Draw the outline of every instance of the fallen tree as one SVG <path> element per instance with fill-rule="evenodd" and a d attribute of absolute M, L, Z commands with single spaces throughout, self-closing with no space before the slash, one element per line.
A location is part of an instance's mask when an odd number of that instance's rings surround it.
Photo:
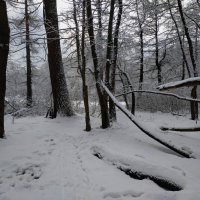
<path fill-rule="evenodd" d="M 157 87 L 157 89 L 161 91 L 171 89 L 181 88 L 184 87 L 188 87 L 200 85 L 200 77 L 191 77 L 193 78 L 189 78 L 184 80 L 171 82 L 169 83 L 163 84 Z"/>
<path fill-rule="evenodd" d="M 197 86 L 200 85 L 200 77 L 193 77 L 184 80 L 172 82 L 161 85 L 156 88 L 162 91 L 165 90 L 180 88 L 186 87 L 190 87 L 192 86 L 191 92 L 191 96 L 193 99 L 197 99 Z M 193 120 L 197 120 L 198 118 L 198 106 L 197 102 L 192 101 L 190 102 L 191 106 L 191 119 Z"/>
<path fill-rule="evenodd" d="M 200 131 L 200 127 L 184 127 L 186 128 L 179 127 L 165 127 L 163 126 L 159 128 L 163 131 L 171 131 L 186 132 L 191 132 Z"/>
<path fill-rule="evenodd" d="M 192 154 L 191 152 L 187 152 L 186 150 L 176 146 L 169 141 L 165 141 L 164 138 L 162 138 L 149 130 L 150 129 L 146 128 L 144 124 L 139 121 L 138 120 L 132 113 L 122 106 L 109 90 L 101 80 L 101 83 L 99 83 L 101 86 L 119 109 L 135 124 L 138 128 L 148 136 L 154 140 L 158 142 L 168 148 L 184 157 L 189 158 L 196 158 Z"/>

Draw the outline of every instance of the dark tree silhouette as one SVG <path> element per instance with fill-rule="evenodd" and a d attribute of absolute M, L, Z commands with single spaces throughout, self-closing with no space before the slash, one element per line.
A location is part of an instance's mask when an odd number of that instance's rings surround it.
<path fill-rule="evenodd" d="M 4 0 L 0 0 L 0 71 L 1 69 L 0 76 L 0 138 L 3 138 L 4 136 L 4 103 L 5 99 L 6 83 L 6 74 L 7 62 L 9 50 L 9 45 L 10 31 L 8 21 L 7 12 L 6 3 Z"/>

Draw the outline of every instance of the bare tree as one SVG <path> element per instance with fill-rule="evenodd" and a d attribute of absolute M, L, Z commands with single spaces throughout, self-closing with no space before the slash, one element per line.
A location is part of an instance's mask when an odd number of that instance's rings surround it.
<path fill-rule="evenodd" d="M 1 71 L 0 76 L 0 138 L 3 138 L 4 136 L 4 103 L 5 99 L 6 83 L 6 74 L 7 62 L 9 51 L 9 45 L 10 31 L 8 21 L 7 12 L 6 3 L 4 0 L 0 0 L 0 67 Z"/>
<path fill-rule="evenodd" d="M 30 36 L 29 23 L 30 25 L 29 15 L 28 4 L 27 0 L 25 0 L 25 18 L 26 34 L 26 57 L 27 73 L 27 106 L 30 107 L 32 103 L 32 72 L 31 61 L 30 44 Z"/>
<path fill-rule="evenodd" d="M 192 64 L 194 77 L 197 77 L 198 75 L 196 64 L 194 53 L 193 43 L 192 42 L 188 28 L 186 22 L 183 10 L 183 8 L 181 0 L 177 0 L 178 6 L 179 11 L 182 23 L 184 29 L 188 44 L 189 48 L 189 52 L 191 61 Z M 191 119 L 196 120 L 194 119 L 198 119 L 198 104 L 195 102 L 191 102 Z M 195 99 L 197 98 L 197 86 L 194 86 L 191 92 L 191 97 Z"/>
<path fill-rule="evenodd" d="M 94 68 L 94 73 L 96 84 L 97 93 L 98 95 L 101 112 L 102 126 L 102 128 L 108 128 L 110 125 L 109 118 L 107 101 L 106 100 L 100 85 L 101 78 L 100 77 L 100 72 L 99 63 L 97 55 L 95 39 L 94 33 L 93 20 L 93 16 L 91 4 L 91 0 L 86 0 L 87 19 L 88 31 L 90 42 L 90 46 L 93 60 Z"/>
<path fill-rule="evenodd" d="M 83 98 L 85 110 L 85 118 L 86 126 L 85 130 L 88 131 L 92 130 L 91 129 L 90 121 L 90 117 L 88 91 L 88 87 L 86 83 L 86 66 L 85 47 L 85 25 L 86 27 L 85 12 L 86 7 L 85 4 L 85 0 L 83 0 L 82 5 L 82 25 L 81 42 L 79 35 L 80 35 L 79 26 L 77 18 L 77 9 L 76 2 L 77 1 L 73 0 L 73 14 L 75 26 L 76 36 L 76 48 L 77 54 L 78 68 L 81 74 L 82 82 L 82 88 Z"/>

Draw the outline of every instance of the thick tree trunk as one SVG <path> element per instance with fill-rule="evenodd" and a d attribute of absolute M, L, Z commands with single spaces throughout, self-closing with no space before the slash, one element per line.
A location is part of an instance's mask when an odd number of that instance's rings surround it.
<path fill-rule="evenodd" d="M 30 39 L 29 22 L 29 16 L 28 5 L 27 0 L 25 0 L 25 16 L 26 32 L 26 57 L 27 73 L 27 107 L 31 107 L 32 103 L 32 75 L 31 62 L 30 45 Z"/>
<path fill-rule="evenodd" d="M 7 12 L 6 3 L 4 0 L 0 0 L 0 71 L 1 69 L 0 76 L 0 138 L 4 138 L 4 104 L 5 100 L 6 84 L 6 72 L 7 62 L 9 50 L 9 45 L 10 31 L 8 21 Z"/>
<path fill-rule="evenodd" d="M 59 33 L 58 22 L 57 9 L 56 0 L 43 0 L 44 5 L 45 21 L 45 26 L 47 37 L 48 54 L 48 58 L 50 74 L 52 89 L 54 104 L 54 112 L 52 117 L 54 118 L 57 116 L 57 112 L 58 112 L 65 116 L 71 116 L 74 114 L 72 108 L 70 100 L 66 82 L 63 65 L 62 60 L 61 49 L 60 44 Z"/>
<path fill-rule="evenodd" d="M 96 46 L 94 37 L 93 18 L 92 10 L 91 5 L 91 0 L 86 0 L 87 16 L 88 28 L 88 32 L 90 40 L 90 44 L 93 61 L 94 67 L 94 74 L 96 83 L 96 87 L 99 100 L 100 107 L 101 113 L 102 124 L 102 128 L 108 128 L 110 125 L 109 121 L 108 108 L 107 102 L 104 95 L 102 89 L 101 91 L 100 80 L 101 82 L 100 76 L 100 72 L 98 60 L 96 49 Z"/>

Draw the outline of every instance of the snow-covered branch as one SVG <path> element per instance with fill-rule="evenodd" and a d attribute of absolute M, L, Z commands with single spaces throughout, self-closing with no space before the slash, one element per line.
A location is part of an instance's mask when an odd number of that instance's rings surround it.
<path fill-rule="evenodd" d="M 151 138 L 168 148 L 181 155 L 184 157 L 189 158 L 194 158 L 194 154 L 193 156 L 192 153 L 182 149 L 181 147 L 177 147 L 177 146 L 171 143 L 171 141 L 167 141 L 162 137 L 159 135 L 157 135 L 151 131 L 149 127 L 145 127 L 145 125 L 140 121 L 129 111 L 118 102 L 118 101 L 109 90 L 101 80 L 101 83 L 99 83 L 107 94 L 112 100 L 117 107 L 135 124 L 139 129 Z"/>
<path fill-rule="evenodd" d="M 176 98 L 179 99 L 192 102 L 199 102 L 200 104 L 200 99 L 193 99 L 189 97 L 185 97 L 178 95 L 177 95 L 173 93 L 161 92 L 157 91 L 143 90 L 135 90 L 131 91 L 121 94 L 114 96 L 116 97 L 123 96 L 121 95 L 129 94 L 133 92 L 138 93 L 147 93 L 160 95 L 171 96 Z"/>
<path fill-rule="evenodd" d="M 184 87 L 195 86 L 200 85 L 200 77 L 191 77 L 193 78 L 189 78 L 184 80 L 172 82 L 161 85 L 156 88 L 160 90 L 165 90 L 179 88 Z"/>

